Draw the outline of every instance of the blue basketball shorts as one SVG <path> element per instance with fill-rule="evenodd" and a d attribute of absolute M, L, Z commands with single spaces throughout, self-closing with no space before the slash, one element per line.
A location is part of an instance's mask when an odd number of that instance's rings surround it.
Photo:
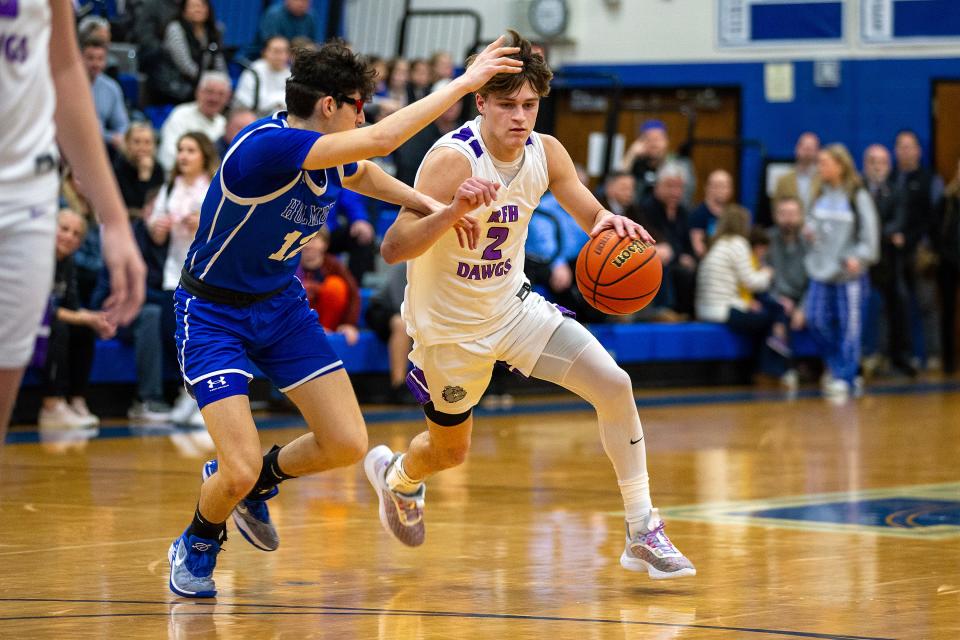
<path fill-rule="evenodd" d="M 187 388 L 196 398 L 200 407 L 230 396 L 247 394 L 249 380 L 253 378 L 251 362 L 284 393 L 310 380 L 343 368 L 343 362 L 330 346 L 316 313 L 310 307 L 302 284 L 295 278 L 284 291 L 266 300 L 242 308 L 216 303 L 193 296 L 178 286 L 174 293 L 175 310 L 177 322 L 176 339 L 178 361 Z"/>

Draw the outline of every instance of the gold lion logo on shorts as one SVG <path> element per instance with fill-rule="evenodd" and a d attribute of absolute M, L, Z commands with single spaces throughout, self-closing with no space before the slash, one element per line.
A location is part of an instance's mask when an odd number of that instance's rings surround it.
<path fill-rule="evenodd" d="M 446 385 L 442 391 L 442 396 L 445 401 L 449 403 L 455 403 L 465 398 L 466 396 L 466 391 L 460 386 L 456 386 Z"/>

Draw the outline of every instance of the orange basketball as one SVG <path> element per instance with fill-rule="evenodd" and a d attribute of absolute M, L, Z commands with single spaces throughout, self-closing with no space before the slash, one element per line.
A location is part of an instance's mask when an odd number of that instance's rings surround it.
<path fill-rule="evenodd" d="M 629 237 L 621 238 L 610 228 L 590 240 L 581 250 L 576 265 L 576 279 L 578 287 L 587 302 L 597 309 L 609 314 L 631 314 L 643 308 L 657 295 L 662 279 L 662 264 L 657 256 L 656 247 L 641 240 L 633 240 Z"/>

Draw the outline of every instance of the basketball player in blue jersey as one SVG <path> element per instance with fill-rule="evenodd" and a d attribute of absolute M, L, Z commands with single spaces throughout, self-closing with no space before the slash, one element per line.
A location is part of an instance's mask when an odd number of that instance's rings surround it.
<path fill-rule="evenodd" d="M 295 274 L 301 249 L 318 234 L 343 187 L 419 212 L 443 217 L 449 208 L 394 179 L 364 158 L 386 155 L 468 93 L 474 91 L 498 73 L 517 73 L 523 63 L 505 56 L 518 50 L 502 47 L 499 39 L 481 53 L 469 71 L 442 89 L 371 126 L 363 129 L 363 103 L 372 93 L 374 72 L 342 44 L 330 43 L 315 51 L 298 51 L 286 89 L 287 111 L 253 122 L 236 136 L 202 204 L 199 227 L 185 262 L 175 300 L 179 362 L 187 388 L 195 395 L 219 456 L 204 466 L 199 502 L 191 524 L 169 549 L 171 591 L 186 597 L 213 597 L 216 593 L 212 572 L 225 535 L 225 522 L 230 514 L 244 537 L 260 550 L 275 551 L 279 541 L 265 502 L 277 494 L 280 481 L 355 463 L 367 448 L 365 424 L 341 361 L 332 350 Z M 305 418 L 310 432 L 263 456 L 247 395 L 252 362 L 293 401 Z"/>
<path fill-rule="evenodd" d="M 658 579 L 695 575 L 695 568 L 670 541 L 650 495 L 642 428 L 637 412 L 630 378 L 586 329 L 533 291 L 523 275 L 523 248 L 531 215 L 547 189 L 592 237 L 607 229 L 650 243 L 654 241 L 640 225 L 603 209 L 597 199 L 580 183 L 569 155 L 555 138 L 533 132 L 541 96 L 547 95 L 552 74 L 541 55 L 532 53 L 530 43 L 511 30 L 509 39 L 520 47 L 521 74 L 496 76 L 476 93 L 476 103 L 481 116 L 439 139 L 420 166 L 415 188 L 441 202 L 452 202 L 450 211 L 422 217 L 404 208 L 385 236 L 380 250 L 388 262 L 408 261 L 408 280 L 402 314 L 415 345 L 409 357 L 415 366 L 407 382 L 423 404 L 428 429 L 414 438 L 405 454 L 395 454 L 385 446 L 374 447 L 365 458 L 365 471 L 379 498 L 380 519 L 385 529 L 403 543 L 414 547 L 424 542 L 424 479 L 463 462 L 470 447 L 472 411 L 487 387 L 496 361 L 505 362 L 523 374 L 558 384 L 588 400 L 597 411 L 602 444 L 616 471 L 626 513 L 626 539 L 620 565 Z M 471 208 L 474 227 L 456 226 L 462 208 Z M 457 236 L 468 231 L 480 245 L 461 246 Z M 459 197 L 464 183 L 476 189 L 472 203 Z"/>

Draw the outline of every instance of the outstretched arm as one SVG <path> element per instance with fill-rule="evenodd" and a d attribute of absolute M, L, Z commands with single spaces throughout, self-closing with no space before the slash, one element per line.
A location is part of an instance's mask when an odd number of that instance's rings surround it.
<path fill-rule="evenodd" d="M 74 13 L 69 0 L 51 0 L 52 26 L 50 45 L 50 68 L 57 95 L 55 117 L 58 141 L 68 161 L 85 188 L 84 192 L 90 199 L 102 225 L 103 256 L 110 275 L 111 293 L 103 305 L 110 321 L 124 325 L 132 321 L 139 311 L 145 296 L 146 269 L 135 243 L 116 180 L 108 163 L 105 148 L 96 117 L 87 77 L 80 60 L 74 25 Z"/>
<path fill-rule="evenodd" d="M 490 78 L 499 73 L 518 73 L 522 68 L 522 61 L 505 57 L 520 51 L 515 47 L 501 47 L 504 37 L 500 37 L 480 54 L 463 75 L 452 81 L 441 89 L 395 112 L 374 125 L 353 130 L 325 135 L 316 141 L 303 164 L 304 169 L 313 170 L 346 164 L 373 157 L 386 156 L 439 116 L 465 95 L 482 87 Z"/>
<path fill-rule="evenodd" d="M 565 148 L 553 136 L 541 135 L 546 151 L 550 181 L 549 188 L 563 209 L 571 215 L 583 230 L 594 236 L 606 229 L 615 229 L 620 237 L 628 237 L 652 244 L 656 242 L 642 226 L 626 217 L 617 215 L 603 208 L 595 196 L 579 180 L 573 163 Z"/>
<path fill-rule="evenodd" d="M 440 203 L 442 208 L 434 210 L 425 215 L 418 211 L 404 207 L 393 224 L 388 230 L 381 245 L 381 253 L 387 263 L 392 264 L 417 257 L 429 249 L 445 233 L 455 226 L 462 246 L 466 243 L 470 249 L 475 249 L 479 223 L 466 214 L 482 205 L 489 205 L 496 197 L 497 185 L 485 180 L 473 177 L 468 161 L 457 151 L 441 148 L 430 153 L 426 158 L 416 185 L 417 190 Z"/>
<path fill-rule="evenodd" d="M 343 186 L 359 194 L 414 210 L 422 214 L 438 210 L 443 206 L 435 200 L 421 193 L 386 173 L 377 165 L 373 162 L 365 160 L 358 163 L 358 169 L 353 175 L 344 178 L 342 182 Z"/>

